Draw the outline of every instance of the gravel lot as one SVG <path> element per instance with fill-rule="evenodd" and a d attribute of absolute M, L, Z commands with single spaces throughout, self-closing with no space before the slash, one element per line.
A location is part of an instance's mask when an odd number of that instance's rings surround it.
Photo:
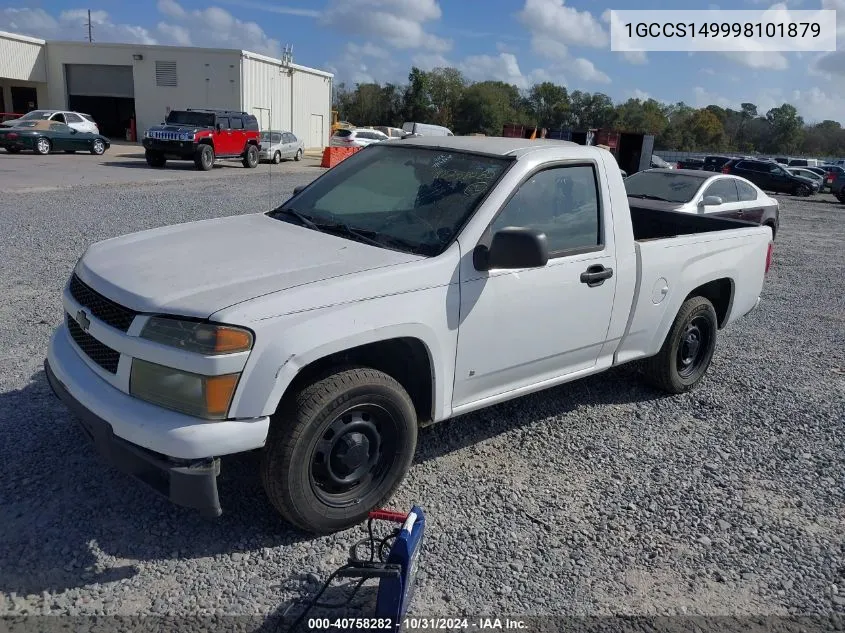
<path fill-rule="evenodd" d="M 637 614 L 779 615 L 845 613 L 845 452 L 842 447 L 845 406 L 845 208 L 826 195 L 809 201 L 782 197 L 782 226 L 760 309 L 722 334 L 713 364 L 702 386 L 689 395 L 669 398 L 642 385 L 628 367 L 424 429 L 416 463 L 392 505 L 402 510 L 418 501 L 428 513 L 427 540 L 413 612 L 425 616 L 557 614 L 566 615 Z M 270 191 L 265 179 L 232 170 L 221 178 L 6 194 L 2 203 L 0 249 L 0 432 L 0 614 L 278 614 L 346 560 L 347 548 L 364 534 L 358 529 L 314 540 L 291 531 L 277 520 L 261 491 L 255 454 L 224 460 L 220 484 L 225 516 L 210 522 L 166 503 L 127 477 L 106 468 L 46 384 L 41 366 L 50 332 L 61 321 L 60 289 L 88 243 L 149 227 L 266 209 L 321 172 L 306 164 L 290 167 Z M 374 592 L 362 592 L 360 612 L 366 614 Z"/>

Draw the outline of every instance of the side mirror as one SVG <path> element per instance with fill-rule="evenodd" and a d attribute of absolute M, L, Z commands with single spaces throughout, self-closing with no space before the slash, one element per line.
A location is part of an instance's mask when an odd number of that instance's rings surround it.
<path fill-rule="evenodd" d="M 702 201 L 702 206 L 720 206 L 723 202 L 722 198 L 717 196 L 705 196 Z"/>
<path fill-rule="evenodd" d="M 306 187 L 306 185 L 300 185 L 295 187 L 293 191 L 293 195 L 297 195 L 303 191 Z"/>
<path fill-rule="evenodd" d="M 547 239 L 544 233 L 529 228 L 509 227 L 496 232 L 493 236 L 490 247 L 479 245 L 473 251 L 473 262 L 476 270 L 537 268 L 545 266 L 549 259 Z"/>

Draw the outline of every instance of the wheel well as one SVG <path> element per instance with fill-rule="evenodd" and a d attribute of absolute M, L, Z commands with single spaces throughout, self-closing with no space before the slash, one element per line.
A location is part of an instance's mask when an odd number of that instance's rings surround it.
<path fill-rule="evenodd" d="M 713 305 L 717 315 L 718 327 L 722 328 L 728 315 L 732 303 L 734 286 L 732 280 L 728 278 L 721 278 L 702 285 L 690 292 L 686 299 L 698 296 L 708 299 Z"/>
<path fill-rule="evenodd" d="M 211 138 L 203 138 L 198 141 L 198 145 L 208 145 L 212 147 L 212 149 L 215 147 Z"/>
<path fill-rule="evenodd" d="M 773 220 L 769 220 L 764 223 L 764 226 L 768 226 L 771 229 L 772 233 L 772 238 L 774 239 L 777 229 L 774 221 Z"/>
<path fill-rule="evenodd" d="M 300 370 L 288 388 L 283 399 L 303 388 L 310 383 L 336 371 L 339 367 L 352 365 L 369 367 L 386 373 L 398 381 L 409 394 L 414 404 L 419 423 L 423 425 L 431 421 L 433 414 L 433 386 L 431 361 L 426 347 L 419 339 L 407 337 L 370 343 L 332 354 L 314 361 Z"/>

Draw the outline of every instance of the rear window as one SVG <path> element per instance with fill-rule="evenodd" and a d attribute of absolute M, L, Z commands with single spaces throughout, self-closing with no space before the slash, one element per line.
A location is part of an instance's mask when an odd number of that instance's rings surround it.
<path fill-rule="evenodd" d="M 351 135 L 353 131 L 346 129 L 338 129 L 334 134 L 334 136 L 339 137 L 346 137 Z"/>
<path fill-rule="evenodd" d="M 166 123 L 174 125 L 182 125 L 200 127 L 212 127 L 214 124 L 214 113 L 179 111 L 171 111 L 167 116 Z"/>
<path fill-rule="evenodd" d="M 690 175 L 671 172 L 663 172 L 641 171 L 625 179 L 624 183 L 628 196 L 663 200 L 676 203 L 683 203 L 690 202 L 706 179 Z"/>

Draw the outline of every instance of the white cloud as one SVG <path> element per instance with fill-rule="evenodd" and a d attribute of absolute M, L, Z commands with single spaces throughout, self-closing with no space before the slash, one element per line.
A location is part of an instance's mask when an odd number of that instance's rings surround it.
<path fill-rule="evenodd" d="M 699 73 L 700 72 L 707 75 L 711 75 L 711 76 L 716 74 L 716 71 L 712 68 L 706 67 L 699 69 Z"/>
<path fill-rule="evenodd" d="M 606 84 L 611 82 L 610 77 L 602 71 L 598 70 L 592 62 L 584 58 L 577 58 L 571 63 L 571 67 L 575 72 L 578 77 L 585 81 L 589 82 L 602 83 Z"/>
<path fill-rule="evenodd" d="M 86 24 L 88 20 L 87 10 L 81 9 L 67 10 L 60 13 L 58 17 L 54 17 L 42 9 L 19 8 L 5 8 L 0 11 L 0 30 L 4 30 L 48 39 L 83 40 L 87 35 Z M 98 10 L 91 13 L 91 22 L 93 26 L 93 34 L 95 41 L 108 42 L 123 42 L 141 44 L 154 44 L 158 43 L 154 35 L 144 28 L 139 26 L 113 23 L 105 11 Z"/>
<path fill-rule="evenodd" d="M 568 47 L 561 41 L 555 38 L 541 35 L 532 37 L 531 44 L 533 52 L 542 57 L 553 60 L 565 60 L 568 56 Z"/>
<path fill-rule="evenodd" d="M 598 48 L 604 48 L 608 43 L 609 39 L 607 34 L 597 19 L 588 11 L 581 11 L 565 5 L 564 0 L 525 0 L 525 4 L 522 10 L 518 15 L 518 19 L 531 33 L 534 38 L 548 38 L 570 46 L 577 45 Z"/>
<path fill-rule="evenodd" d="M 696 107 L 705 107 L 709 105 L 717 105 L 724 108 L 739 110 L 742 102 L 750 102 L 756 105 L 760 116 L 764 116 L 768 110 L 779 106 L 788 100 L 781 88 L 770 88 L 761 90 L 745 91 L 745 95 L 739 98 L 730 98 L 707 91 L 702 86 L 698 86 L 693 89 L 692 105 Z"/>
<path fill-rule="evenodd" d="M 693 89 L 693 105 L 698 108 L 705 107 L 709 105 L 717 105 L 724 108 L 733 107 L 736 105 L 733 100 L 708 92 L 703 87 L 697 86 Z"/>
<path fill-rule="evenodd" d="M 442 13 L 436 0 L 331 0 L 320 18 L 320 24 L 342 30 L 346 35 L 353 33 L 368 37 L 381 39 L 397 49 L 424 49 L 434 52 L 443 53 L 451 49 L 451 41 L 437 37 L 425 30 L 424 24 L 441 19 Z"/>
<path fill-rule="evenodd" d="M 804 91 L 796 90 L 792 91 L 790 102 L 799 109 L 799 114 L 808 122 L 818 122 L 828 119 L 842 121 L 842 105 L 844 94 L 834 94 L 835 91 L 826 92 L 817 87 L 813 87 Z"/>
<path fill-rule="evenodd" d="M 396 61 L 387 50 L 369 42 L 360 45 L 348 41 L 339 59 L 326 65 L 327 69 L 336 75 L 339 82 L 355 83 L 374 83 L 387 81 L 396 83 L 406 78 L 407 69 Z"/>
<path fill-rule="evenodd" d="M 174 0 L 158 0 L 157 7 L 158 11 L 171 18 L 183 18 L 186 14 L 185 10 Z"/>
<path fill-rule="evenodd" d="M 635 89 L 630 93 L 630 97 L 636 99 L 643 100 L 641 101 L 646 101 L 651 98 L 650 94 L 639 89 Z"/>
<path fill-rule="evenodd" d="M 750 52 L 723 52 L 720 54 L 733 61 L 752 69 L 761 70 L 784 70 L 789 67 L 788 60 L 782 53 L 776 52 L 748 51 Z"/>
<path fill-rule="evenodd" d="M 245 8 L 258 10 L 285 15 L 290 15 L 304 17 L 320 17 L 321 11 L 310 9 L 305 9 L 297 7 L 290 7 L 271 3 L 252 0 L 216 0 L 222 4 L 237 6 Z"/>
<path fill-rule="evenodd" d="M 497 56 L 487 55 L 476 55 L 468 57 L 460 63 L 459 68 L 466 77 L 474 81 L 497 80 L 512 84 L 520 88 L 528 88 L 529 80 L 521 72 L 516 56 L 510 53 L 501 53 Z"/>
<path fill-rule="evenodd" d="M 433 70 L 435 68 L 441 68 L 454 66 L 451 62 L 441 54 L 433 53 L 420 53 L 412 57 L 412 64 L 422 70 L 427 71 Z"/>
<path fill-rule="evenodd" d="M 646 53 L 643 51 L 626 51 L 621 53 L 623 59 L 629 63 L 637 65 L 642 65 L 647 63 L 648 59 Z"/>
<path fill-rule="evenodd" d="M 180 46 L 192 46 L 193 42 L 189 31 L 183 27 L 164 22 L 160 22 L 156 27 L 158 31 L 164 35 L 166 40 Z"/>

